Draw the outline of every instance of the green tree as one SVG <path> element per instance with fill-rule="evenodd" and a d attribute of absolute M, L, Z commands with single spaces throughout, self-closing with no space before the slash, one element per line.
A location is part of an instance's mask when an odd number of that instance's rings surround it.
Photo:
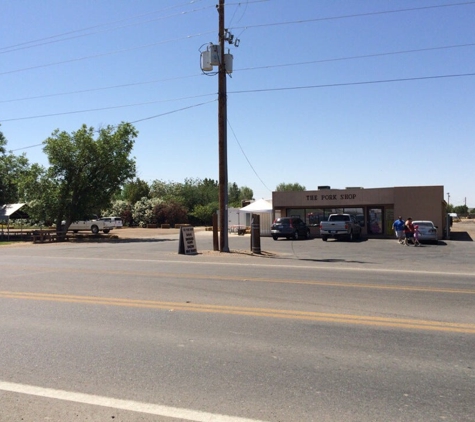
<path fill-rule="evenodd" d="M 241 193 L 240 198 L 241 201 L 246 200 L 250 200 L 254 199 L 253 196 L 253 192 L 251 188 L 244 186 L 240 188 Z"/>
<path fill-rule="evenodd" d="M 298 183 L 281 183 L 276 187 L 276 191 L 280 192 L 289 191 L 304 191 L 307 189 L 306 188 Z"/>
<path fill-rule="evenodd" d="M 131 181 L 126 182 L 122 190 L 121 194 L 121 198 L 126 201 L 130 204 L 134 204 L 142 198 L 150 196 L 150 187 L 147 182 L 138 178 Z"/>
<path fill-rule="evenodd" d="M 187 211 L 185 207 L 179 203 L 174 201 L 166 201 L 168 202 L 163 202 L 154 206 L 153 213 L 156 223 L 160 225 L 163 224 L 170 224 L 171 226 L 175 226 L 175 224 L 183 224 L 188 223 Z"/>
<path fill-rule="evenodd" d="M 2 132 L 0 132 L 0 205 L 8 203 L 16 203 L 24 200 L 20 196 L 20 186 L 24 177 L 28 174 L 30 166 L 25 154 L 18 156 L 6 151 L 7 141 Z"/>
<path fill-rule="evenodd" d="M 157 222 L 153 211 L 156 205 L 160 204 L 164 201 L 159 198 L 152 198 L 150 199 L 145 197 L 138 201 L 134 205 L 132 211 L 133 224 L 141 227 L 145 227 L 149 224 L 157 224 Z"/>
<path fill-rule="evenodd" d="M 62 220 L 66 220 L 66 230 L 72 221 L 77 220 L 108 207 L 114 195 L 126 181 L 135 176 L 135 160 L 130 157 L 135 139 L 138 133 L 132 125 L 127 123 L 121 123 L 118 127 L 108 126 L 99 130 L 96 139 L 94 129 L 85 125 L 75 132 L 69 133 L 56 130 L 49 138 L 44 141 L 44 151 L 48 157 L 50 165 L 46 172 L 47 180 L 42 179 L 43 189 L 42 200 L 48 204 L 48 213 L 53 215 L 57 229 L 60 229 Z"/>
<path fill-rule="evenodd" d="M 181 191 L 182 184 L 177 183 L 173 182 L 167 182 L 160 180 L 156 180 L 151 183 L 150 188 L 150 197 L 154 198 L 158 198 L 167 199 L 172 198 L 176 199 L 179 195 L 180 189 Z"/>
<path fill-rule="evenodd" d="M 212 179 L 205 178 L 204 180 L 198 179 L 187 178 L 184 183 L 177 192 L 177 199 L 189 210 L 193 210 L 198 205 L 208 205 L 208 204 L 219 200 L 219 187 L 218 182 Z"/>
<path fill-rule="evenodd" d="M 190 221 L 193 225 L 212 225 L 213 214 L 216 213 L 219 208 L 219 202 L 210 203 L 205 205 L 197 205 L 191 213 L 189 213 Z"/>
<path fill-rule="evenodd" d="M 228 203 L 230 207 L 241 207 L 242 201 L 246 200 L 253 199 L 253 192 L 250 188 L 246 187 L 239 188 L 235 182 L 229 184 L 228 191 Z"/>
<path fill-rule="evenodd" d="M 238 207 L 240 206 L 241 196 L 241 191 L 235 182 L 234 183 L 228 185 L 228 202 L 229 206 L 234 207 Z"/>
<path fill-rule="evenodd" d="M 455 206 L 453 212 L 457 213 L 460 217 L 460 215 L 464 215 L 468 213 L 468 207 L 465 205 L 461 205 L 459 206 Z"/>

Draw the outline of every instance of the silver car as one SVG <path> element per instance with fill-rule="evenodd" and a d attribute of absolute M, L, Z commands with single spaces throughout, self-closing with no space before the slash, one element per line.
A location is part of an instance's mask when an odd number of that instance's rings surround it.
<path fill-rule="evenodd" d="M 418 239 L 421 241 L 425 241 L 432 242 L 438 244 L 437 230 L 437 226 L 434 225 L 432 221 L 426 220 L 413 221 L 413 227 L 418 226 L 419 235 Z"/>

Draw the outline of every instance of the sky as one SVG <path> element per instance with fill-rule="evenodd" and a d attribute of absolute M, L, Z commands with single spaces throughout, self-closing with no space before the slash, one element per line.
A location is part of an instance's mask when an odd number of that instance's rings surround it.
<path fill-rule="evenodd" d="M 475 1 L 435 0 L 225 0 L 225 26 L 239 43 L 225 46 L 233 57 L 233 73 L 227 77 L 227 154 L 228 182 L 253 189 L 255 199 L 269 199 L 279 183 L 297 183 L 312 191 L 323 185 L 338 189 L 349 187 L 371 188 L 401 186 L 444 185 L 444 199 L 451 204 L 475 207 L 474 165 L 475 161 Z M 139 132 L 133 152 L 137 165 L 137 176 L 146 181 L 183 182 L 186 178 L 219 180 L 218 117 L 218 77 L 215 72 L 202 72 L 199 53 L 218 40 L 217 0 L 1 0 L 0 11 L 0 129 L 8 141 L 7 148 L 17 154 L 25 153 L 30 162 L 49 165 L 41 144 L 57 129 L 71 133 L 85 125 L 97 128 L 131 121 Z"/>

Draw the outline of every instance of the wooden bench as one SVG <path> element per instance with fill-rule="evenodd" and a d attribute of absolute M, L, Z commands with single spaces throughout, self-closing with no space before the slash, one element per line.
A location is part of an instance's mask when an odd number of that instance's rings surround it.
<path fill-rule="evenodd" d="M 33 233 L 33 243 L 56 242 L 61 241 L 65 241 L 69 240 L 69 237 L 66 232 L 46 231 L 37 231 Z"/>

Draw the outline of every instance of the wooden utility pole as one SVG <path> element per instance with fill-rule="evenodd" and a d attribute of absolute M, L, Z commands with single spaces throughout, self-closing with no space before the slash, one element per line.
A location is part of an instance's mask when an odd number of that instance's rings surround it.
<path fill-rule="evenodd" d="M 226 80 L 225 51 L 225 44 L 226 40 L 225 27 L 224 6 L 225 0 L 219 0 L 218 10 L 219 18 L 219 46 L 220 56 L 218 78 L 218 126 L 219 148 L 219 204 L 220 230 L 220 252 L 229 252 L 228 235 L 228 176 L 227 153 L 227 93 Z"/>

